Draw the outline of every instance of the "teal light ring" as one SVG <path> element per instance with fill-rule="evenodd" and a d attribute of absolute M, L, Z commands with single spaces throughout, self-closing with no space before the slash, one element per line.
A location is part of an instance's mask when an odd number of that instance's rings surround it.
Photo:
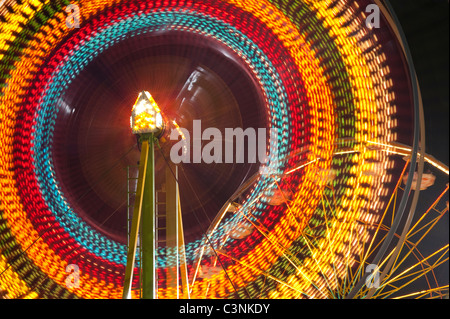
<path fill-rule="evenodd" d="M 79 72 L 94 58 L 114 43 L 115 39 L 123 39 L 128 36 L 135 36 L 164 29 L 180 30 L 201 33 L 221 41 L 237 52 L 243 52 L 242 56 L 247 64 L 254 65 L 257 76 L 262 83 L 268 102 L 268 106 L 276 116 L 272 119 L 271 127 L 277 127 L 281 133 L 278 137 L 279 155 L 284 156 L 288 149 L 289 121 L 288 123 L 286 95 L 279 76 L 270 61 L 258 47 L 249 39 L 235 28 L 217 20 L 205 17 L 197 13 L 190 12 L 189 14 L 165 13 L 153 13 L 115 21 L 107 28 L 92 36 L 77 50 L 70 56 L 66 58 L 54 72 L 55 76 L 47 88 L 45 95 L 41 97 L 38 111 L 36 117 L 33 152 L 36 165 L 35 171 L 43 196 L 58 222 L 80 245 L 102 258 L 122 265 L 126 265 L 126 246 L 117 243 L 102 235 L 82 221 L 71 208 L 54 179 L 43 178 L 43 176 L 54 176 L 55 172 L 50 154 L 54 127 L 58 110 L 55 103 Z M 249 201 L 250 203 L 259 196 L 257 192 L 271 187 L 271 179 L 263 177 L 259 181 Z M 193 255 L 200 242 L 186 243 L 186 253 L 188 257 Z M 268 162 L 272 169 L 281 172 L 282 168 L 271 164 L 278 162 L 271 157 Z M 215 236 L 224 236 L 226 228 L 222 228 Z M 188 28 L 193 20 L 197 27 L 205 30 Z M 158 267 L 165 267 L 160 259 Z M 45 180 L 51 183 L 42 183 Z M 238 219 L 232 222 L 237 223 Z"/>

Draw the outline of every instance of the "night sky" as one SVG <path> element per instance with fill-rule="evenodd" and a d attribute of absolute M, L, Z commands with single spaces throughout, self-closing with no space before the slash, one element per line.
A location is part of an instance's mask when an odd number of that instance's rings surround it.
<path fill-rule="evenodd" d="M 449 164 L 449 41 L 449 0 L 391 0 L 390 2 L 400 22 L 407 39 L 418 77 L 423 99 L 426 130 L 426 153 L 430 154 L 447 165 Z"/>
<path fill-rule="evenodd" d="M 424 108 L 426 131 L 426 152 L 445 164 L 449 166 L 449 4 L 448 0 L 391 0 L 390 2 L 400 22 L 408 43 L 413 59 L 421 90 Z M 447 244 L 449 240 L 449 215 L 448 210 L 443 218 L 421 244 L 419 248 L 422 253 L 428 255 Z M 415 219 L 420 217 L 443 190 L 448 182 L 448 177 L 441 173 L 436 180 L 435 185 L 420 193 L 419 202 L 415 215 Z M 436 269 L 435 273 L 441 285 L 448 285 L 449 279 L 449 261 Z M 445 203 L 448 199 L 448 191 L 436 207 L 440 211 L 445 210 Z M 410 292 L 418 291 L 420 284 L 427 284 L 423 281 L 416 283 L 409 288 Z M 436 216 L 437 211 L 431 211 L 430 217 Z M 427 170 L 427 165 L 425 165 L 425 173 Z"/>

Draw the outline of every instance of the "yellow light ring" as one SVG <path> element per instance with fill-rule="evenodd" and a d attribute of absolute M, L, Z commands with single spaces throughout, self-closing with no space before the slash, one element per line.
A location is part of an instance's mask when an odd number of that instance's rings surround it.
<path fill-rule="evenodd" d="M 322 78 L 323 82 L 321 86 L 317 86 L 317 83 L 310 84 L 313 88 L 313 90 L 307 90 L 312 93 L 311 100 L 319 100 L 318 103 L 323 103 L 324 97 L 331 95 L 323 90 L 327 90 L 326 82 L 322 75 L 320 78 Z M 304 69 L 311 73 L 317 70 L 320 70 L 320 68 L 317 63 L 313 58 L 309 57 L 307 60 L 302 58 L 296 60 L 301 62 Z M 26 60 L 22 60 L 20 65 L 16 65 L 17 69 L 13 73 L 13 78 L 18 75 L 23 76 L 31 73 L 28 73 L 30 70 L 27 64 Z M 19 92 L 20 84 L 17 88 L 13 83 L 9 83 L 8 89 L 5 93 L 5 100 L 8 100 L 9 94 L 13 92 Z M 36 58 L 36 55 L 44 55 L 38 50 L 30 50 L 30 52 L 25 52 L 34 58 Z M 60 264 L 58 267 L 58 263 L 53 263 L 53 266 L 57 269 L 65 269 L 66 264 Z M 302 55 L 304 58 L 306 53 L 310 53 L 312 51 L 303 49 Z M 22 246 L 26 248 L 32 242 L 31 240 L 26 242 Z M 52 49 L 45 45 L 44 52 L 50 52 Z M 40 268 L 47 273 L 48 269 L 44 265 Z M 21 208 L 25 221 L 25 223 L 28 222 L 22 208 Z M 37 39 L 42 40 L 41 43 L 45 43 L 43 35 L 41 39 L 40 39 L 38 35 Z M 323 155 L 320 150 L 317 150 L 317 156 Z M 39 43 L 32 43 L 32 46 L 39 47 Z M 58 34 L 56 35 L 58 38 L 64 36 L 64 34 Z M 38 235 L 36 232 L 35 236 L 31 237 L 32 239 L 36 239 Z M 59 20 L 64 21 L 64 17 L 61 15 Z M 20 224 L 14 223 L 21 228 L 24 226 Z M 66 29 L 61 23 L 62 30 Z M 14 100 L 13 104 L 17 103 L 17 100 Z M 301 49 L 303 46 L 303 42 L 300 45 Z M 31 231 L 32 227 L 33 226 L 29 225 Z M 20 235 L 17 239 L 21 240 Z M 59 30 L 59 28 L 55 28 L 54 30 Z M 37 248 L 40 245 L 35 244 Z M 53 276 L 49 276 L 53 279 L 55 279 Z M 318 119 L 315 123 L 319 123 Z M 309 60 L 309 63 L 304 62 Z M 48 250 L 48 247 L 43 248 Z M 49 32 L 53 30 L 47 30 Z M 311 76 L 307 76 L 308 79 Z M 329 103 L 332 101 L 326 101 Z M 7 151 L 6 153 L 12 153 Z M 314 148 L 312 154 L 315 150 Z M 85 279 L 83 277 L 83 282 Z M 79 295 L 83 294 L 81 292 Z M 20 67 L 23 66 L 23 69 Z"/>
<path fill-rule="evenodd" d="M 376 135 L 376 131 L 377 127 L 376 122 L 376 114 L 373 110 L 365 111 L 364 108 L 368 104 L 373 108 L 374 95 L 370 93 L 367 97 L 366 91 L 367 87 L 371 88 L 371 82 L 366 80 L 370 75 L 366 68 L 364 73 L 357 69 L 360 61 L 364 66 L 365 59 L 361 59 L 355 63 L 349 59 L 348 63 L 354 68 L 350 71 L 355 77 L 355 95 L 361 99 L 363 103 L 359 103 L 363 110 L 359 113 L 359 122 L 365 124 L 359 124 L 359 134 L 357 134 L 358 141 L 364 141 L 371 140 L 367 137 L 374 138 Z M 358 186 L 363 182 L 368 183 L 373 178 L 361 176 L 362 171 L 366 169 L 365 159 L 374 159 L 372 152 L 362 152 L 363 156 L 355 156 L 356 169 L 356 173 L 359 179 L 350 179 L 350 182 L 353 187 L 352 190 L 358 190 L 354 192 L 349 190 L 346 195 L 351 199 L 356 197 L 366 191 L 366 189 Z M 341 211 L 345 217 L 351 221 L 357 219 L 360 215 L 354 216 L 362 207 L 366 206 L 366 202 L 359 200 L 353 200 L 353 205 L 348 205 L 349 201 L 344 201 L 344 205 L 345 211 Z M 338 230 L 337 234 L 338 236 L 332 238 L 342 238 L 341 243 L 353 238 L 347 238 L 345 236 L 339 236 L 339 233 L 345 230 L 345 225 L 353 225 L 353 223 L 346 222 L 348 223 L 334 223 L 334 226 L 339 225 L 333 229 Z M 318 268 L 314 265 L 309 264 L 307 268 L 310 273 L 311 269 Z M 350 232 L 342 232 L 345 234 L 351 234 L 351 230 L 347 230 Z M 362 52 L 356 52 L 355 56 L 357 57 Z M 372 127 L 366 123 L 375 123 Z M 343 48 L 348 50 L 348 44 Z M 366 115 L 372 115 L 372 119 L 371 117 Z M 334 26 L 332 30 L 336 29 Z"/>
<path fill-rule="evenodd" d="M 351 74 L 355 77 L 355 82 L 353 88 L 355 88 L 355 96 L 362 98 L 366 102 L 371 102 L 368 104 L 374 104 L 370 101 L 379 101 L 372 95 L 367 95 L 366 91 L 368 85 L 372 91 L 371 82 L 363 77 L 368 74 L 367 69 L 359 70 L 359 63 L 365 59 L 352 58 L 348 57 L 349 61 L 346 61 L 352 66 L 349 72 Z M 366 110 L 364 107 L 364 103 L 361 103 L 361 115 L 359 112 L 359 126 L 361 130 L 367 122 L 369 124 L 368 128 L 371 130 L 364 132 L 363 131 L 357 136 L 359 143 L 356 145 L 362 145 L 365 140 L 370 137 L 376 136 L 376 131 L 377 125 L 373 126 L 373 123 L 377 121 L 376 116 L 373 116 L 373 109 Z M 308 74 L 308 72 L 314 72 L 321 69 L 318 67 L 310 67 L 316 63 L 314 58 L 310 60 L 303 60 L 303 58 L 298 58 L 302 53 L 305 58 L 309 52 L 313 52 L 310 47 L 304 48 L 305 43 L 296 45 L 289 44 L 285 42 L 286 47 L 289 47 L 295 54 L 296 60 L 299 64 L 299 69 Z M 328 149 L 318 148 L 314 142 L 314 145 L 309 159 L 325 158 L 325 161 L 320 161 L 313 165 L 307 168 L 306 176 L 312 176 L 316 174 L 315 170 L 318 168 L 330 168 L 331 155 L 333 150 L 332 146 Z M 301 185 L 300 191 L 297 192 L 297 198 L 292 209 L 296 215 L 304 214 L 300 200 L 300 196 L 307 197 L 302 194 L 307 194 L 311 191 L 314 195 L 314 199 L 320 197 L 321 191 L 325 185 L 321 185 L 317 190 L 317 185 L 312 183 L 309 178 L 305 178 L 305 183 Z M 309 99 L 317 101 L 319 106 L 322 100 L 323 103 L 332 103 L 329 100 L 325 101 L 323 99 L 331 95 L 324 93 L 328 88 L 324 80 L 324 86 L 317 86 L 317 82 L 311 83 L 308 86 L 313 90 L 307 90 L 308 94 L 310 94 Z M 281 233 L 282 236 L 284 236 L 281 242 L 284 245 L 288 245 L 290 241 L 290 237 L 294 237 L 299 235 L 283 235 L 283 230 L 287 228 L 287 227 L 296 223 L 289 214 L 284 218 L 279 227 L 278 224 L 269 236 L 274 236 L 274 237 Z M 362 177 L 359 177 L 355 180 L 348 181 L 350 185 L 359 185 L 362 181 L 371 180 L 371 177 L 367 178 L 361 175 L 365 164 L 364 156 L 359 157 L 355 157 L 355 164 L 358 164 L 355 174 Z M 8 102 L 13 102 L 9 105 L 14 105 L 18 102 L 17 95 L 13 97 L 12 93 L 20 92 L 24 93 L 19 84 L 14 87 L 14 83 L 8 83 L 9 84 L 7 91 L 10 95 Z M 265 260 L 258 260 L 259 255 L 254 256 L 250 254 L 248 262 L 255 266 L 261 264 L 264 266 L 270 267 L 273 257 L 272 255 L 264 257 L 268 257 L 269 261 Z M 344 37 L 342 44 L 342 47 L 349 50 L 353 50 L 353 46 L 358 44 L 353 42 L 349 44 L 345 42 L 345 34 L 340 32 L 335 26 L 330 28 L 340 37 Z M 24 63 L 20 65 L 24 67 L 20 70 L 13 72 L 14 76 L 24 77 L 29 72 L 30 64 Z M 246 274 L 241 275 L 237 275 L 235 279 L 239 281 L 243 284 L 251 280 L 251 278 Z M 279 38 L 287 41 L 286 34 L 283 34 L 283 25 L 276 25 L 276 27 L 272 26 L 275 30 L 280 30 Z M 266 248 L 270 248 L 270 242 L 266 240 L 265 245 L 262 245 L 262 251 L 257 250 L 254 254 L 264 253 Z M 322 143 L 317 137 L 321 134 L 317 128 L 314 134 L 317 144 Z M 15 112 L 11 111 L 11 109 L 6 109 L 8 119 L 15 115 Z M 12 201 L 16 203 L 20 203 L 18 196 L 16 197 L 11 197 Z M 334 138 L 330 132 L 331 136 L 325 136 L 326 141 L 332 140 Z M 340 225 L 335 223 L 337 231 L 346 225 Z M 360 202 L 356 202 L 355 207 L 362 207 L 364 204 Z M 313 112 L 313 116 L 316 116 L 317 123 L 320 124 L 318 114 Z M 347 211 L 353 210 L 353 206 L 346 205 Z M 350 192 L 346 195 L 351 198 L 355 194 Z M 366 158 L 370 159 L 374 157 L 368 153 Z M 32 227 L 26 227 L 27 230 L 34 231 Z M 23 247 L 27 247 L 30 241 L 27 241 Z M 333 120 L 332 114 L 327 122 Z M 25 215 L 20 215 L 19 219 L 23 219 Z M 258 275 L 258 271 L 253 271 L 254 275 Z M 314 78 L 314 76 L 307 76 L 304 78 Z M 9 168 L 5 166 L 5 174 Z M 334 21 L 329 21 L 330 27 L 333 22 Z M 256 262 L 250 257 L 255 257 Z M 245 281 L 240 277 L 246 277 Z M 14 92 L 13 87 L 18 90 Z M 259 18 L 263 19 L 264 14 Z M 323 79 L 321 72 L 319 72 L 322 79 Z M 326 15 L 330 13 L 322 13 Z M 31 54 L 35 54 L 34 50 Z M 6 152 L 6 154 L 10 154 L 10 152 Z M 231 269 L 234 273 L 235 269 Z M 7 191 L 11 190 L 9 187 Z M 3 151 L 3 145 L 1 144 Z M 264 259 L 262 256 L 260 259 Z M 46 48 L 46 50 L 51 51 Z M 64 21 L 63 17 L 62 21 Z"/>
<path fill-rule="evenodd" d="M 26 24 L 27 20 L 24 15 L 29 15 L 33 13 L 31 9 L 28 5 L 23 5 L 19 6 L 15 6 L 16 10 L 12 13 L 4 9 L 3 17 L 8 21 L 0 24 L 0 47 L 4 49 L 5 53 L 9 49 L 10 45 L 7 40 L 14 37 L 13 32 L 19 33 L 23 29 L 19 23 Z M 50 2 L 47 0 L 43 3 L 37 0 L 32 0 L 28 2 L 39 10 L 44 6 L 44 4 Z M 4 54 L 0 52 L 0 60 L 4 58 Z"/>
<path fill-rule="evenodd" d="M 345 37 L 342 37 L 342 32 L 349 32 L 345 30 L 341 31 L 335 26 L 328 25 L 331 29 L 331 33 L 337 37 L 337 42 L 341 45 L 337 47 L 344 53 L 348 53 L 351 50 L 357 51 L 352 55 L 344 55 L 347 59 L 346 64 L 349 72 L 354 78 L 350 77 L 354 82 L 352 87 L 355 95 L 359 100 L 358 107 L 364 109 L 366 106 L 373 107 L 372 101 L 376 101 L 373 94 L 367 95 L 367 86 L 371 87 L 371 82 L 365 79 L 370 78 L 370 73 L 367 68 L 363 68 L 365 64 L 365 60 L 362 58 L 357 59 L 362 53 L 356 45 L 358 41 L 354 40 L 349 44 Z M 368 134 L 372 139 L 376 134 L 376 117 L 368 118 L 361 116 L 361 113 L 366 116 L 373 114 L 370 112 L 356 113 L 359 115 L 359 122 L 371 123 L 375 122 L 374 126 L 368 128 L 368 133 L 362 134 L 357 134 L 356 136 L 359 141 L 368 139 Z M 347 210 L 347 214 L 353 210 L 359 211 L 360 201 L 355 201 L 356 205 L 348 206 Z M 307 262 L 309 271 L 310 273 L 312 269 L 316 270 L 316 274 L 321 272 L 320 267 Z M 270 16 L 259 7 L 256 12 L 261 12 L 260 18 Z M 364 159 L 357 161 L 358 157 L 355 157 L 355 163 L 359 167 L 364 163 Z M 354 198 L 359 193 L 354 194 L 349 191 L 346 195 Z M 266 2 L 262 7 L 267 6 L 268 10 L 275 11 L 276 12 L 274 7 L 268 7 Z M 326 12 L 324 18 L 330 20 L 330 12 Z M 357 181 L 356 185 L 351 185 L 353 186 L 352 190 L 358 189 L 359 184 Z M 343 230 L 342 225 L 338 225 L 342 227 L 337 228 L 341 233 Z M 278 238 L 282 245 L 288 244 Z M 308 192 L 301 191 L 296 194 L 305 194 Z M 222 279 L 220 284 L 226 283 L 226 281 Z M 318 8 L 320 13 L 323 8 L 323 6 Z M 280 23 L 284 23 L 286 22 L 279 19 Z M 270 27 L 275 30 L 279 29 L 276 27 Z M 252 7 L 246 5 L 247 9 Z M 341 238 L 344 241 L 348 238 Z M 300 212 L 305 212 L 302 208 Z M 338 236 L 336 238 L 340 238 L 343 236 Z M 283 34 L 284 30 L 280 29 Z M 257 268 L 264 271 L 265 269 Z M 363 125 L 359 125 L 360 129 Z M 371 156 L 367 157 L 371 159 Z M 262 250 L 263 252 L 268 250 Z M 255 265 L 258 265 L 257 261 Z"/>
<path fill-rule="evenodd" d="M 278 37 L 283 44 L 291 53 L 300 70 L 304 77 L 306 93 L 314 106 L 325 106 L 330 113 L 326 120 L 319 118 L 319 112 L 311 110 L 315 125 L 311 127 L 312 132 L 310 153 L 307 160 L 323 159 L 316 164 L 309 166 L 305 169 L 305 175 L 317 175 L 318 168 L 322 168 L 320 174 L 325 175 L 326 169 L 330 168 L 333 149 L 334 129 L 333 102 L 330 97 L 331 93 L 318 61 L 311 55 L 313 51 L 303 37 L 292 23 L 277 8 L 267 1 L 253 1 L 244 3 L 237 1 L 228 1 L 241 9 L 252 13 L 267 25 Z M 252 281 L 263 272 L 267 271 L 283 252 L 279 249 L 273 249 L 273 241 L 279 242 L 280 246 L 289 247 L 290 243 L 295 239 L 305 226 L 309 218 L 313 213 L 325 185 L 326 178 L 320 178 L 320 183 L 309 182 L 302 184 L 296 194 L 297 198 L 293 205 L 292 210 L 295 216 L 302 218 L 300 224 L 290 214 L 286 214 L 269 235 L 271 239 L 265 239 L 237 264 L 229 267 L 226 274 L 223 272 L 207 280 L 200 282 L 195 282 L 192 288 L 191 296 L 201 298 L 206 294 L 210 286 L 222 288 L 223 297 L 237 286 L 244 285 Z M 169 298 L 174 296 L 169 292 L 162 289 L 157 293 Z M 292 225 L 296 230 L 297 234 L 288 231 Z"/>
<path fill-rule="evenodd" d="M 355 55 L 343 54 L 347 59 L 346 66 L 352 66 L 348 73 L 353 74 L 355 96 L 362 98 L 364 103 L 358 103 L 360 110 L 358 114 L 360 132 L 364 129 L 362 133 L 356 135 L 359 141 L 357 147 L 361 152 L 361 156 L 355 156 L 354 160 L 357 165 L 352 167 L 353 173 L 358 177 L 350 182 L 354 183 L 346 194 L 349 200 L 345 201 L 343 207 L 338 207 L 338 219 L 334 222 L 325 239 L 321 240 L 312 251 L 313 258 L 308 258 L 302 266 L 297 275 L 292 275 L 286 283 L 300 291 L 305 291 L 309 296 L 317 298 L 330 297 L 316 288 L 320 287 L 331 290 L 337 288 L 337 277 L 344 277 L 346 268 L 356 262 L 353 256 L 362 253 L 360 244 L 368 241 L 369 235 L 364 226 L 354 222 L 359 219 L 364 220 L 369 225 L 374 223 L 378 219 L 365 220 L 366 210 L 370 203 L 364 200 L 357 200 L 360 194 L 373 200 L 384 184 L 381 177 L 365 176 L 364 172 L 373 169 L 374 164 L 365 161 L 376 159 L 384 164 L 384 170 L 390 165 L 386 155 L 365 149 L 365 141 L 376 140 L 385 135 L 377 134 L 378 121 L 384 114 L 378 111 L 393 107 L 388 103 L 384 104 L 380 101 L 390 101 L 388 92 L 389 84 L 382 86 L 380 79 L 385 80 L 383 76 L 379 77 L 370 76 L 370 72 L 379 73 L 379 66 L 373 62 L 366 65 L 369 55 L 373 55 L 374 49 L 367 52 L 358 49 L 359 42 L 357 40 L 350 44 L 355 47 Z M 326 6 L 326 2 L 314 2 L 314 4 L 330 28 L 332 34 L 337 37 L 337 43 L 341 44 L 340 49 L 346 54 L 351 47 L 346 42 L 347 36 L 352 31 L 346 30 L 339 31 L 338 25 L 348 22 L 342 16 L 335 21 Z M 277 290 L 272 292 L 272 298 L 290 298 L 298 296 L 293 289 L 289 289 L 286 285 L 279 284 Z M 389 118 L 382 118 L 386 123 L 384 128 L 389 132 L 394 127 Z M 351 16 L 347 18 L 356 23 L 365 23 Z M 336 257 L 338 252 L 346 254 L 347 258 Z M 347 57 L 362 57 L 354 62 Z M 371 184 L 372 188 L 361 187 L 361 184 Z M 374 87 L 378 88 L 377 97 L 372 91 Z M 337 246 L 333 252 L 334 246 L 345 242 L 349 244 Z M 365 65 L 368 67 L 361 72 L 360 67 Z M 344 222 L 339 222 L 339 217 L 344 218 Z M 340 265 L 346 265 L 340 269 L 335 269 Z M 315 283 L 316 287 L 311 286 L 311 281 Z M 367 90 L 373 93 L 367 95 Z M 389 133 L 388 139 L 393 138 Z M 377 210 L 379 206 L 371 208 Z M 349 252 L 352 246 L 354 251 Z M 375 47 L 376 43 L 369 46 Z M 332 25 L 333 21 L 337 25 Z"/>
<path fill-rule="evenodd" d="M 8 133 L 8 137 L 0 139 L 0 150 L 2 154 L 0 165 L 0 174 L 9 178 L 1 178 L 2 192 L 2 201 L 0 201 L 0 208 L 4 211 L 11 233 L 26 253 L 43 272 L 60 285 L 66 286 L 65 281 L 67 275 L 65 271 L 67 263 L 54 253 L 43 240 L 39 239 L 39 235 L 27 217 L 21 203 L 12 173 L 12 145 L 11 141 L 17 108 L 20 102 L 20 96 L 25 94 L 23 84 L 27 79 L 31 79 L 33 74 L 39 67 L 35 66 L 31 61 L 42 60 L 58 44 L 52 41 L 53 47 L 50 47 L 44 34 L 39 32 L 30 42 L 30 46 L 24 49 L 23 59 L 14 64 L 15 68 L 11 73 L 11 77 L 7 82 L 7 86 L 2 97 L 0 97 L 1 105 L 0 117 L 2 125 L 0 133 Z M 113 290 L 105 282 L 80 273 L 80 288 L 67 289 L 80 297 L 101 297 L 105 298 L 110 297 L 120 298 L 122 293 L 120 287 Z M 54 28 L 45 27 L 45 31 L 49 34 L 53 34 L 58 38 L 62 38 L 71 31 L 65 26 L 65 15 L 61 12 L 55 15 L 49 22 Z M 106 1 L 81 1 L 80 5 L 86 4 L 84 8 L 87 15 L 93 14 L 101 8 L 98 4 Z M 103 288 L 96 294 L 92 293 L 94 287 Z M 17 6 L 19 12 L 27 5 Z M 18 280 L 18 276 L 9 279 Z M 15 287 L 22 287 L 18 282 Z M 22 294 L 27 290 L 20 290 Z M 11 24 L 18 23 L 13 20 Z M 11 124 L 8 126 L 3 126 L 3 124 Z"/>
<path fill-rule="evenodd" d="M 5 271 L 2 277 L 7 279 L 5 280 L 0 280 L 0 297 L 4 293 L 6 294 L 2 297 L 6 299 L 11 299 L 22 298 L 25 296 L 30 299 L 34 299 L 39 296 L 34 292 L 32 292 L 25 282 L 21 280 L 17 273 L 15 273 L 12 269 L 8 269 L 8 264 L 5 257 L 2 255 L 0 255 L 0 270 L 1 272 Z"/>

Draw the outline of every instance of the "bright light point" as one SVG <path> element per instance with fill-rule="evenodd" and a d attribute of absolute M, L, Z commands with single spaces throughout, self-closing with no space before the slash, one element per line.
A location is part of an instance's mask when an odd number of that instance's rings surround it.
<path fill-rule="evenodd" d="M 149 92 L 143 90 L 139 95 L 133 107 L 132 111 L 131 122 L 131 126 L 133 134 L 153 133 L 157 133 L 161 132 L 164 128 L 164 124 L 161 113 L 160 109 L 155 101 Z"/>
<path fill-rule="evenodd" d="M 161 127 L 162 129 L 163 125 L 163 121 L 161 113 L 157 113 L 156 116 L 156 123 L 155 121 L 156 127 Z"/>

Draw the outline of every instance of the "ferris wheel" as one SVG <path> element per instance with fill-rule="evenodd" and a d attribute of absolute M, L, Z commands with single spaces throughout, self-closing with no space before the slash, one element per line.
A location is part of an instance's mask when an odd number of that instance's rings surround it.
<path fill-rule="evenodd" d="M 184 0 L 162 1 L 127 0 L 63 1 L 0 1 L 0 184 L 0 298 L 142 298 L 219 298 L 253 299 L 264 298 L 446 298 L 449 284 L 436 273 L 448 263 L 448 236 L 437 242 L 432 235 L 448 217 L 448 167 L 425 151 L 425 130 L 421 92 L 406 41 L 390 5 L 384 1 Z"/>

